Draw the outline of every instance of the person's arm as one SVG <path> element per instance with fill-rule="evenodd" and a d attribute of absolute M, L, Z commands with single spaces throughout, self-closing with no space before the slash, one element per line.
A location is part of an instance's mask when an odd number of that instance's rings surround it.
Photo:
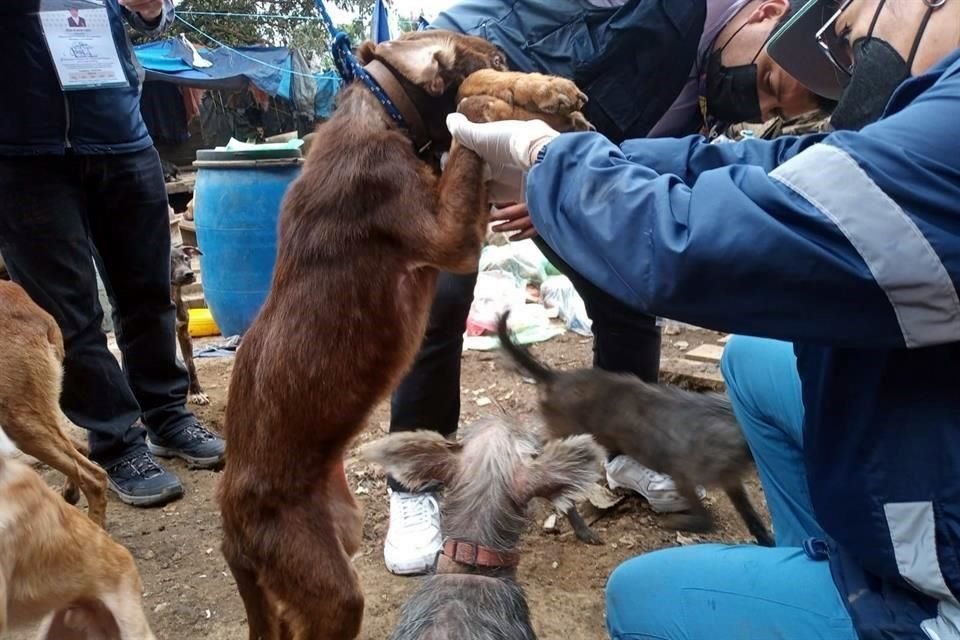
<path fill-rule="evenodd" d="M 130 26 L 140 32 L 150 36 L 159 35 L 172 25 L 175 15 L 173 0 L 127 0 L 120 2 L 121 8 Z M 160 12 L 154 15 L 157 10 Z"/>
<path fill-rule="evenodd" d="M 621 145 L 621 152 L 628 161 L 648 167 L 657 173 L 675 175 L 689 185 L 693 185 L 702 172 L 735 164 L 750 164 L 770 170 L 802 150 L 822 140 L 826 134 L 818 134 L 806 136 L 783 136 L 772 141 L 758 140 L 747 140 L 736 143 L 726 142 L 711 144 L 702 136 L 692 135 L 679 139 L 663 138 L 628 140 Z"/>
<path fill-rule="evenodd" d="M 525 183 L 527 201 L 536 230 L 567 263 L 604 290 L 641 310 L 719 330 L 799 341 L 870 348 L 918 347 L 960 340 L 960 303 L 956 292 L 960 276 L 960 157 L 955 151 L 960 127 L 960 77 L 943 82 L 900 113 L 856 133 L 838 133 L 811 147 L 803 139 L 718 146 L 713 150 L 690 139 L 637 141 L 618 149 L 598 136 L 564 135 L 550 142 Z M 636 159 L 664 168 L 657 172 Z M 714 168 L 730 160 L 742 163 Z"/>

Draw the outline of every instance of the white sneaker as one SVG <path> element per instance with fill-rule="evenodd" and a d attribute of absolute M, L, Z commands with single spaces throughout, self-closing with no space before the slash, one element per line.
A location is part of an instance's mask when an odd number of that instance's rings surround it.
<path fill-rule="evenodd" d="M 390 497 L 390 522 L 384 545 L 384 559 L 386 566 L 391 573 L 398 575 L 417 575 L 426 573 L 432 569 L 442 545 L 439 506 L 435 494 L 429 492 L 411 493 L 388 490 Z"/>
<path fill-rule="evenodd" d="M 689 510 L 689 504 L 676 490 L 676 485 L 671 477 L 657 472 L 640 464 L 630 457 L 623 455 L 619 455 L 613 459 L 605 462 L 606 475 L 608 484 L 611 489 L 623 488 L 636 492 L 647 500 L 654 511 L 660 513 L 671 513 Z M 697 487 L 697 494 L 701 499 L 706 495 L 702 487 Z"/>

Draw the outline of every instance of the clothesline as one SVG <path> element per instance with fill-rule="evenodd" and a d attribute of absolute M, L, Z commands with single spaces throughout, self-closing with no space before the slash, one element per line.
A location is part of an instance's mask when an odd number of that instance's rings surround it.
<path fill-rule="evenodd" d="M 184 19 L 180 16 L 176 14 L 176 20 L 218 46 L 230 51 L 243 58 L 262 66 L 285 73 L 296 76 L 311 78 L 315 78 L 316 74 L 308 73 L 303 73 L 268 63 L 262 61 L 222 42 L 216 38 Z"/>

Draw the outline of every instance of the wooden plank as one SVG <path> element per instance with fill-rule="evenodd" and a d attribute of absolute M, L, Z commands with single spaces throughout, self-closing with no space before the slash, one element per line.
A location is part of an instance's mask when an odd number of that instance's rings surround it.
<path fill-rule="evenodd" d="M 712 344 L 704 344 L 684 354 L 684 357 L 688 359 L 702 362 L 719 363 L 723 353 L 723 347 Z"/>
<path fill-rule="evenodd" d="M 196 172 L 181 172 L 179 177 L 176 180 L 166 183 L 166 190 L 168 195 L 171 195 L 185 193 L 193 193 L 196 181 Z"/>
<path fill-rule="evenodd" d="M 660 381 L 666 384 L 670 384 L 694 391 L 714 391 L 721 392 L 725 390 L 725 384 L 716 364 L 691 361 L 681 358 L 662 358 L 660 366 Z"/>

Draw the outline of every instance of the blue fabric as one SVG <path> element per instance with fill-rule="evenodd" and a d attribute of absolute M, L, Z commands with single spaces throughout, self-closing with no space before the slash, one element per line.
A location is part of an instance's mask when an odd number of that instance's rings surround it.
<path fill-rule="evenodd" d="M 640 556 L 621 565 L 611 575 L 606 588 L 607 626 L 612 640 L 807 640 L 856 640 L 856 635 L 842 601 L 831 579 L 829 564 L 812 560 L 798 547 L 765 548 L 752 545 L 730 546 L 711 544 L 667 549 Z"/>
<path fill-rule="evenodd" d="M 3 3 L 0 25 L 0 54 L 11 77 L 0 97 L 0 155 L 61 155 L 68 149 L 81 154 L 116 154 L 137 152 L 149 147 L 152 143 L 139 109 L 140 80 L 125 29 L 125 21 L 138 30 L 153 35 L 168 26 L 173 18 L 173 6 L 171 0 L 165 0 L 163 14 L 158 23 L 148 25 L 141 19 L 120 6 L 117 0 L 107 0 L 105 4 L 113 38 L 129 87 L 64 92 L 60 86 L 51 56 L 46 46 L 37 10 L 38 0 Z"/>
<path fill-rule="evenodd" d="M 371 28 L 371 39 L 376 43 L 384 42 L 391 39 L 389 27 L 389 17 L 387 8 L 384 0 L 376 0 L 373 8 L 373 12 Z"/>
<path fill-rule="evenodd" d="M 607 586 L 607 623 L 612 640 L 821 640 L 853 640 L 857 637 L 850 618 L 831 576 L 829 563 L 813 558 L 801 548 L 804 540 L 824 535 L 815 519 L 809 495 L 803 457 L 803 405 L 793 348 L 789 343 L 736 336 L 726 346 L 721 367 L 737 417 L 756 459 L 773 522 L 778 548 L 771 549 L 750 545 L 731 546 L 711 544 L 661 550 L 627 561 L 613 572 Z"/>
<path fill-rule="evenodd" d="M 161 81 L 201 88 L 232 90 L 243 89 L 252 84 L 269 95 L 300 103 L 301 96 L 295 91 L 294 72 L 303 73 L 309 70 L 299 68 L 290 49 L 273 47 L 237 47 L 236 52 L 222 48 L 214 49 L 198 48 L 198 53 L 214 65 L 210 67 L 195 70 L 191 64 L 192 52 L 178 39 L 168 39 L 134 47 L 136 56 L 145 69 L 147 81 Z M 328 118 L 334 109 L 336 95 L 342 83 L 338 75 L 332 71 L 314 75 L 317 93 L 306 101 L 314 103 L 314 115 L 319 118 Z"/>
<path fill-rule="evenodd" d="M 505 52 L 510 68 L 521 71 L 547 73 L 572 79 L 590 98 L 583 111 L 600 133 L 617 142 L 629 138 L 644 137 L 670 107 L 686 83 L 694 64 L 706 17 L 706 0 L 629 0 L 619 7 L 599 8 L 586 0 L 459 0 L 455 5 L 439 14 L 429 27 L 484 37 Z"/>
<path fill-rule="evenodd" d="M 212 63 L 211 67 L 195 68 L 191 65 L 192 53 L 180 40 L 170 39 L 145 44 L 135 47 L 137 58 L 146 70 L 148 80 L 161 80 L 203 88 L 245 88 L 250 82 L 269 95 L 290 99 L 289 72 L 292 68 L 290 49 L 283 47 L 236 47 L 232 50 L 224 48 L 198 48 L 198 53 L 206 60 Z"/>
<path fill-rule="evenodd" d="M 803 431 L 804 413 L 800 381 L 793 347 L 790 343 L 766 339 L 735 336 L 726 345 L 721 362 L 721 369 L 737 419 L 743 430 L 755 459 L 764 490 L 764 495 L 773 521 L 777 546 L 800 547 L 809 537 L 824 538 L 824 532 L 814 518 L 803 455 Z"/>
<path fill-rule="evenodd" d="M 534 225 L 547 243 L 577 271 L 623 301 L 643 311 L 725 331 L 793 341 L 804 406 L 803 459 L 816 520 L 824 532 L 831 571 L 862 640 L 928 640 L 919 625 L 936 614 L 936 578 L 955 596 L 960 595 L 960 499 L 960 395 L 956 391 L 956 371 L 960 358 L 959 318 L 944 320 L 938 338 L 907 350 L 896 308 L 842 228 L 821 210 L 821 204 L 768 174 L 819 142 L 848 155 L 859 182 L 880 190 L 911 226 L 910 237 L 875 238 L 877 243 L 926 243 L 948 274 L 944 292 L 954 296 L 960 283 L 960 158 L 954 146 L 960 134 L 960 50 L 956 51 L 924 75 L 906 81 L 892 98 L 882 120 L 859 131 L 712 146 L 695 137 L 676 140 L 632 140 L 619 147 L 594 134 L 569 134 L 555 140 L 528 176 L 526 195 Z M 914 546 L 933 545 L 926 592 L 901 577 L 884 506 L 900 503 L 931 503 L 935 531 L 910 541 Z"/>

